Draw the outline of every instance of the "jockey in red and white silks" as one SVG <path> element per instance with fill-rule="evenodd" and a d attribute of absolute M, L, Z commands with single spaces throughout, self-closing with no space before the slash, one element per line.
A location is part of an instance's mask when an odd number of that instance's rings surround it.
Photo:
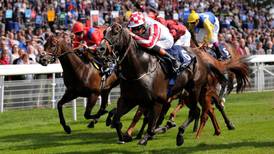
<path fill-rule="evenodd" d="M 167 27 L 163 25 L 159 22 L 147 16 L 145 16 L 141 13 L 140 12 L 136 12 L 131 15 L 131 17 L 128 26 L 131 29 L 134 34 L 132 34 L 133 37 L 137 42 L 140 46 L 150 49 L 154 47 L 156 45 L 164 49 L 168 49 L 172 47 L 174 43 L 174 40 Z M 139 30 L 137 29 L 140 28 L 144 28 L 144 32 L 140 34 L 140 33 L 135 34 L 135 29 Z"/>
<path fill-rule="evenodd" d="M 143 13 L 139 12 L 135 12 L 131 14 L 128 26 L 129 27 L 131 31 L 130 33 L 139 45 L 143 47 L 148 49 L 151 52 L 157 53 L 158 55 L 162 57 L 166 57 L 171 60 L 174 70 L 177 70 L 180 66 L 179 62 L 165 50 L 170 49 L 171 49 L 174 43 L 174 40 L 172 35 L 170 34 L 169 29 L 157 21 L 147 16 L 144 16 Z"/>

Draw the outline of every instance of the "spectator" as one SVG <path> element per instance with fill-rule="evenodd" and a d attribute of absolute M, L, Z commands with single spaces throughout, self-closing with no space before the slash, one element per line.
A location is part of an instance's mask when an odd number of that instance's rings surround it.
<path fill-rule="evenodd" d="M 239 44 L 241 49 L 243 53 L 243 55 L 247 56 L 250 55 L 250 52 L 247 46 L 246 45 L 245 39 L 242 38 L 242 40 L 241 38 Z"/>
<path fill-rule="evenodd" d="M 18 45 L 14 44 L 16 45 L 13 45 L 12 49 L 12 53 L 11 64 L 13 64 L 14 60 L 20 57 L 19 52 L 19 50 Z"/>
<path fill-rule="evenodd" d="M 261 55 L 265 54 L 265 50 L 263 48 L 263 44 L 264 43 L 260 42 L 258 43 L 257 44 L 256 49 L 256 53 L 257 55 Z"/>
<path fill-rule="evenodd" d="M 268 41 L 266 45 L 266 49 L 265 50 L 266 54 L 274 54 L 274 47 L 272 42 L 270 41 Z"/>
<path fill-rule="evenodd" d="M 8 51 L 7 47 L 6 49 L 5 47 L 1 53 L 0 60 L 0 65 L 6 65 L 10 64 L 10 57 Z"/>

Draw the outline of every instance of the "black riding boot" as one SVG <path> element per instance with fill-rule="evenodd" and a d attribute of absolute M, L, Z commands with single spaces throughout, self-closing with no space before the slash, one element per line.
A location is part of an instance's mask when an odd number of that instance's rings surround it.
<path fill-rule="evenodd" d="M 231 58 L 231 56 L 229 55 L 225 55 L 225 53 L 221 51 L 222 49 L 221 50 L 219 46 L 215 46 L 215 51 L 217 58 L 217 59 L 222 60 L 226 60 Z"/>
<path fill-rule="evenodd" d="M 166 53 L 164 56 L 171 60 L 172 66 L 173 67 L 175 71 L 179 69 L 181 64 L 180 62 L 167 52 Z"/>
<path fill-rule="evenodd" d="M 222 57 L 221 51 L 220 51 L 219 47 L 215 47 L 217 46 L 213 47 L 215 48 L 215 52 L 217 59 L 221 59 Z"/>

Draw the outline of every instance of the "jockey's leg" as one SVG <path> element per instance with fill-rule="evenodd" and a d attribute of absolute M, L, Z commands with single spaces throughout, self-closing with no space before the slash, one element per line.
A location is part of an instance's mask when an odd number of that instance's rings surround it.
<path fill-rule="evenodd" d="M 217 59 L 221 59 L 225 60 L 230 58 L 231 56 L 227 50 L 223 47 L 220 46 L 218 42 L 214 42 L 216 43 L 213 43 L 214 49 L 215 47 L 215 52 L 217 56 Z"/>
<path fill-rule="evenodd" d="M 175 58 L 167 52 L 167 51 L 160 47 L 156 45 L 151 49 L 154 53 L 155 52 L 161 57 L 166 57 L 171 60 L 172 64 L 173 67 L 176 72 L 177 68 L 178 70 L 180 66 L 180 62 Z"/>
<path fill-rule="evenodd" d="M 216 43 L 213 43 L 213 45 L 215 49 L 215 53 L 217 57 L 217 59 L 220 59 L 222 56 L 221 51 L 220 51 L 218 42 L 214 42 Z"/>

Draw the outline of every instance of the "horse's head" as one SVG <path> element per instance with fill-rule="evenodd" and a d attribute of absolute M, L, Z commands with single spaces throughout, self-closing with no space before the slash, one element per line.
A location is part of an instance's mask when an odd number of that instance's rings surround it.
<path fill-rule="evenodd" d="M 39 57 L 38 55 L 37 58 L 37 62 L 44 66 L 46 66 L 51 63 L 54 63 L 59 56 L 62 55 L 63 50 L 61 49 L 64 47 L 65 43 L 65 41 L 62 35 L 55 35 L 51 34 L 53 35 L 48 36 L 44 45 L 44 52 L 40 53 Z"/>
<path fill-rule="evenodd" d="M 130 36 L 126 29 L 123 28 L 120 24 L 116 23 L 115 22 L 112 26 L 107 28 L 104 32 L 104 38 L 97 49 L 98 53 L 102 59 L 106 60 L 111 57 L 112 59 L 115 58 L 115 59 L 121 56 L 123 56 L 124 53 L 126 48 L 129 46 L 128 40 L 130 39 Z"/>

